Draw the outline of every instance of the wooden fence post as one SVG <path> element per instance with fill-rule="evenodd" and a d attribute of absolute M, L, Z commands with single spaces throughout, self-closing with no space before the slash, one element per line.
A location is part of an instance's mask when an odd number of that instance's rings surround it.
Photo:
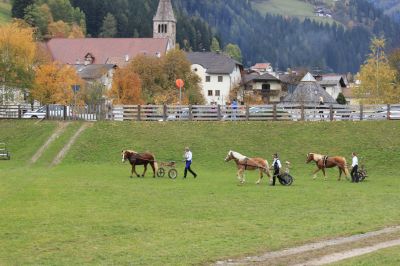
<path fill-rule="evenodd" d="M 275 104 L 273 104 L 273 120 L 276 121 L 277 121 L 277 105 Z"/>
<path fill-rule="evenodd" d="M 22 114 L 20 105 L 18 105 L 18 119 L 21 119 L 22 118 Z"/>
<path fill-rule="evenodd" d="M 49 119 L 50 118 L 50 114 L 49 105 L 46 105 L 46 119 Z"/>
<path fill-rule="evenodd" d="M 361 122 L 364 118 L 364 108 L 363 104 L 360 104 L 360 120 Z"/>
<path fill-rule="evenodd" d="M 64 105 L 63 108 L 63 120 L 67 120 L 67 106 Z"/>
<path fill-rule="evenodd" d="M 246 119 L 247 121 L 250 120 L 250 116 L 249 105 L 246 105 Z"/>
<path fill-rule="evenodd" d="M 190 103 L 189 108 L 189 121 L 192 121 L 193 119 L 193 107 Z"/>
<path fill-rule="evenodd" d="M 305 119 L 305 113 L 303 112 L 305 112 L 303 103 L 301 106 L 301 121 L 304 121 Z"/>
<path fill-rule="evenodd" d="M 329 112 L 330 121 L 333 121 L 333 117 L 334 119 L 333 114 L 334 116 L 333 110 L 333 106 L 331 103 L 330 108 L 330 114 Z"/>
<path fill-rule="evenodd" d="M 390 113 L 391 105 L 389 104 L 387 104 L 387 120 L 390 120 Z"/>
<path fill-rule="evenodd" d="M 217 111 L 217 120 L 220 121 L 222 120 L 221 111 L 221 106 L 222 105 L 218 104 Z"/>
<path fill-rule="evenodd" d="M 167 105 L 165 104 L 163 104 L 163 121 L 167 121 Z"/>
<path fill-rule="evenodd" d="M 136 108 L 138 108 L 137 115 L 137 121 L 141 121 L 141 105 L 137 105 L 139 106 Z"/>

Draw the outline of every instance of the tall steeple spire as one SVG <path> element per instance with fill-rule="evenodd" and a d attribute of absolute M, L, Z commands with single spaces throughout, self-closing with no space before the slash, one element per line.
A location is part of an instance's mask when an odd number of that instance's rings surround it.
<path fill-rule="evenodd" d="M 160 0 L 158 7 L 157 12 L 153 19 L 153 38 L 167 38 L 170 40 L 171 48 L 175 48 L 176 38 L 176 19 L 172 7 L 171 0 Z"/>

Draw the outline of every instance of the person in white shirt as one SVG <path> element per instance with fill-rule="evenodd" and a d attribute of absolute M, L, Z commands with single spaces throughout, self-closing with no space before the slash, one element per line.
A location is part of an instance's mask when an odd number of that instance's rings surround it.
<path fill-rule="evenodd" d="M 357 183 L 359 182 L 358 169 L 358 160 L 357 156 L 355 152 L 353 152 L 352 155 L 352 169 L 351 173 L 352 181 L 350 182 L 355 183 L 353 182 Z"/>
<path fill-rule="evenodd" d="M 277 153 L 276 152 L 273 156 L 273 162 L 272 164 L 274 172 L 273 175 L 272 186 L 275 186 L 276 180 L 277 177 L 279 176 L 281 168 L 282 168 L 281 161 L 280 163 L 279 157 Z"/>
<path fill-rule="evenodd" d="M 197 176 L 197 174 L 191 169 L 192 159 L 192 153 L 189 148 L 190 147 L 185 147 L 185 155 L 184 153 L 185 163 L 184 178 L 188 177 L 187 176 L 187 171 L 189 171 L 193 176 L 195 179 Z"/>

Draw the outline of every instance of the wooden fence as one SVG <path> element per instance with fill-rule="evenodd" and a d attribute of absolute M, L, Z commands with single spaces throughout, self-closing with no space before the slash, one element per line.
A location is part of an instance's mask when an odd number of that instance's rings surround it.
<path fill-rule="evenodd" d="M 14 105 L 0 106 L 0 119 L 43 118 L 51 120 L 80 120 L 93 121 L 104 120 L 127 121 L 323 121 L 339 121 L 350 120 L 354 121 L 367 120 L 377 120 L 400 119 L 400 105 L 324 105 L 326 106 L 284 104 L 247 106 L 238 106 L 236 109 L 231 106 L 217 105 L 195 105 L 183 106 L 161 105 L 125 105 L 107 106 L 103 105 L 76 106 L 49 105 L 40 107 L 28 105 Z"/>

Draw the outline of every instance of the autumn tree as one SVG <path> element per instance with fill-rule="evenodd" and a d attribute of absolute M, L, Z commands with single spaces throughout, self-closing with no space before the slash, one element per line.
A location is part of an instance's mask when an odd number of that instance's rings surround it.
<path fill-rule="evenodd" d="M 43 104 L 59 104 L 68 105 L 74 103 L 74 95 L 72 89 L 72 85 L 79 85 L 83 87 L 84 83 L 77 74 L 75 69 L 68 65 L 63 65 L 56 62 L 46 64 L 39 66 L 36 70 L 36 76 L 34 86 L 31 91 L 31 97 L 36 100 Z"/>
<path fill-rule="evenodd" d="M 391 67 L 396 70 L 397 74 L 397 81 L 400 82 L 400 48 L 397 48 L 390 53 L 388 57 L 389 61 Z"/>
<path fill-rule="evenodd" d="M 141 82 L 138 74 L 133 71 L 131 66 L 121 68 L 117 69 L 113 77 L 113 84 L 111 89 L 108 94 L 108 95 L 112 100 L 114 104 L 142 104 L 143 102 L 142 97 L 142 93 Z"/>
<path fill-rule="evenodd" d="M 185 84 L 183 94 L 183 98 L 182 103 L 200 104 L 204 103 L 204 98 L 201 92 L 200 83 L 200 79 L 198 75 L 194 73 L 191 69 L 191 64 L 188 60 L 184 51 L 175 49 L 170 51 L 162 58 L 162 62 L 163 70 L 166 76 L 165 83 L 163 86 L 164 93 L 166 91 L 171 92 L 178 96 L 179 92 L 175 86 L 176 79 L 180 79 L 184 80 Z M 165 103 L 178 103 L 175 99 L 174 102 L 169 101 Z"/>
<path fill-rule="evenodd" d="M 0 86 L 7 87 L 19 88 L 21 89 L 30 88 L 34 75 L 33 67 L 36 51 L 36 46 L 33 40 L 33 29 L 21 23 L 15 22 L 16 23 L 0 25 Z"/>
<path fill-rule="evenodd" d="M 68 0 L 37 0 L 35 3 L 27 7 L 25 11 L 24 20 L 37 30 L 37 38 L 39 39 L 56 37 L 71 38 L 81 38 L 85 36 L 86 29 L 85 14 L 78 8 L 74 8 Z"/>
<path fill-rule="evenodd" d="M 163 70 L 163 67 L 161 59 L 157 57 L 144 55 L 139 55 L 134 58 L 131 63 L 131 69 L 139 75 L 141 82 L 143 99 L 144 99 L 146 103 L 154 103 L 154 100 L 157 95 L 161 95 L 164 91 L 163 87 L 166 82 L 166 76 Z"/>
<path fill-rule="evenodd" d="M 399 87 L 396 83 L 396 71 L 390 65 L 384 51 L 385 45 L 385 39 L 379 38 L 373 38 L 370 47 L 371 51 L 364 65 L 362 65 L 358 78 L 361 83 L 359 87 L 355 89 L 355 95 L 359 98 L 361 98 L 363 103 L 372 104 L 379 104 L 400 103 L 400 98 Z"/>

